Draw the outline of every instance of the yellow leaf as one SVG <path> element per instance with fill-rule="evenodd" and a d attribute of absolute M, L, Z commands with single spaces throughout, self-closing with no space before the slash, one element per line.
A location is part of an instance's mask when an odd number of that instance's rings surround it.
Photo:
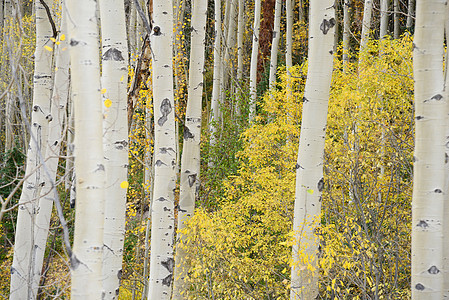
<path fill-rule="evenodd" d="M 52 37 L 50 39 L 52 42 L 56 42 L 56 39 Z"/>
<path fill-rule="evenodd" d="M 105 94 L 107 90 L 104 88 L 102 89 L 101 90 L 101 94 Z"/>
<path fill-rule="evenodd" d="M 104 102 L 105 107 L 110 107 L 112 105 L 112 101 L 110 99 L 106 99 Z"/>
<path fill-rule="evenodd" d="M 307 192 L 312 195 L 314 192 L 314 190 L 312 189 L 308 189 Z"/>
<path fill-rule="evenodd" d="M 62 51 L 66 51 L 67 49 L 65 46 L 62 50 Z"/>
<path fill-rule="evenodd" d="M 120 187 L 124 189 L 127 189 L 129 185 L 128 181 L 123 181 L 122 183 L 121 181 Z"/>
<path fill-rule="evenodd" d="M 65 34 L 63 34 L 60 36 L 60 40 L 63 41 L 65 40 Z"/>
<path fill-rule="evenodd" d="M 120 81 L 123 81 L 124 80 L 124 76 L 122 75 L 120 79 Z"/>
<path fill-rule="evenodd" d="M 55 72 L 59 71 L 58 70 L 58 67 L 55 67 Z"/>
<path fill-rule="evenodd" d="M 46 46 L 43 47 L 46 49 L 46 50 L 51 52 L 52 51 L 54 50 L 50 47 L 46 45 Z"/>
<path fill-rule="evenodd" d="M 60 41 L 58 41 L 57 40 L 56 45 L 59 45 L 60 43 Z"/>

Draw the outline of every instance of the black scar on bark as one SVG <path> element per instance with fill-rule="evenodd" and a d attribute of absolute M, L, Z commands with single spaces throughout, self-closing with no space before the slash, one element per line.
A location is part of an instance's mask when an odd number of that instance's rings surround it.
<path fill-rule="evenodd" d="M 428 228 L 429 226 L 427 222 L 423 220 L 420 220 L 418 224 L 416 225 L 417 227 Z"/>
<path fill-rule="evenodd" d="M 449 161 L 449 157 L 447 153 L 445 153 L 445 163 L 448 163 Z"/>
<path fill-rule="evenodd" d="M 416 119 L 417 120 L 421 120 L 425 118 L 422 116 L 416 116 L 415 120 Z"/>
<path fill-rule="evenodd" d="M 118 287 L 115 291 L 115 293 L 118 297 L 119 293 L 119 289 Z"/>
<path fill-rule="evenodd" d="M 168 200 L 163 197 L 159 197 L 161 198 L 156 199 L 156 201 L 166 201 Z"/>
<path fill-rule="evenodd" d="M 159 26 L 155 26 L 153 29 L 153 33 L 156 37 L 157 36 L 161 35 L 160 28 Z"/>
<path fill-rule="evenodd" d="M 161 265 L 163 266 L 171 273 L 173 272 L 174 264 L 174 259 L 170 257 L 165 261 L 161 261 Z"/>
<path fill-rule="evenodd" d="M 325 179 L 321 178 L 318 183 L 317 186 L 319 192 L 322 192 L 324 188 L 324 180 Z"/>
<path fill-rule="evenodd" d="M 163 279 L 162 280 L 162 284 L 166 286 L 170 286 L 172 279 L 172 274 L 169 274 L 168 276 Z"/>
<path fill-rule="evenodd" d="M 304 103 L 306 102 L 310 102 L 309 101 L 306 97 L 302 97 L 304 98 L 302 99 Z"/>
<path fill-rule="evenodd" d="M 124 60 L 123 56 L 121 51 L 115 48 L 110 48 L 104 53 L 103 58 L 105 60 L 122 61 Z"/>
<path fill-rule="evenodd" d="M 323 19 L 323 20 L 320 26 L 320 30 L 322 31 L 325 36 L 331 28 L 335 26 L 336 23 L 334 18 L 332 18 L 329 20 Z"/>
<path fill-rule="evenodd" d="M 172 149 L 174 148 L 168 147 L 169 148 L 165 147 L 161 147 L 160 149 L 160 153 L 162 154 L 166 154 L 170 151 L 173 151 L 171 152 L 175 153 L 175 150 Z"/>
<path fill-rule="evenodd" d="M 75 46 L 79 44 L 79 41 L 77 41 L 73 39 L 71 39 L 70 42 L 70 46 Z"/>
<path fill-rule="evenodd" d="M 157 160 L 155 164 L 156 164 L 157 167 L 159 167 L 163 165 L 167 165 L 165 163 L 160 160 Z"/>
<path fill-rule="evenodd" d="M 440 189 L 435 189 L 434 192 L 437 193 L 442 193 L 442 190 Z"/>
<path fill-rule="evenodd" d="M 193 139 L 195 137 L 194 134 L 193 135 L 187 126 L 184 126 L 184 140 Z"/>
<path fill-rule="evenodd" d="M 158 122 L 159 126 L 163 126 L 165 122 L 166 122 L 168 118 L 167 119 L 168 114 L 172 111 L 171 103 L 170 103 L 169 99 L 165 98 L 162 102 L 160 108 L 161 114 L 163 115 L 159 118 Z"/>
<path fill-rule="evenodd" d="M 435 275 L 433 274 L 437 274 L 441 271 L 435 266 L 433 266 L 428 269 L 428 273 L 432 274 Z"/>
<path fill-rule="evenodd" d="M 436 95 L 431 98 L 431 100 L 435 100 L 438 101 L 442 99 L 444 97 L 440 94 L 438 94 Z"/>
<path fill-rule="evenodd" d="M 416 284 L 415 287 L 416 289 L 421 291 L 425 289 L 424 285 L 423 285 L 420 283 Z"/>
<path fill-rule="evenodd" d="M 192 187 L 196 181 L 197 176 L 196 172 L 195 174 L 192 174 L 188 175 L 188 179 L 189 187 Z"/>
<path fill-rule="evenodd" d="M 72 270 L 76 270 L 80 264 L 81 263 L 73 253 L 72 256 L 70 258 L 70 262 L 71 268 Z"/>
<path fill-rule="evenodd" d="M 117 277 L 120 281 L 122 277 L 122 269 L 118 270 L 117 275 Z"/>

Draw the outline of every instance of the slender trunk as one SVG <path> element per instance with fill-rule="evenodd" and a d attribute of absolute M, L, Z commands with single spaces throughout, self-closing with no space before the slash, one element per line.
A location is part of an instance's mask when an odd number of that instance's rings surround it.
<path fill-rule="evenodd" d="M 260 24 L 261 4 L 261 0 L 255 0 L 254 17 L 252 40 L 251 64 L 250 71 L 250 102 L 249 123 L 253 122 L 256 115 L 257 89 L 257 66 L 259 50 L 259 40 Z"/>
<path fill-rule="evenodd" d="M 44 178 L 43 187 L 41 191 L 41 197 L 38 204 L 38 213 L 36 219 L 35 242 L 34 247 L 35 255 L 33 291 L 35 295 L 38 291 L 48 234 L 54 199 L 54 194 L 56 187 L 55 183 L 56 179 L 62 139 L 63 124 L 66 117 L 66 109 L 69 87 L 69 52 L 62 49 L 67 49 L 68 45 L 65 35 L 67 31 L 66 16 L 65 11 L 62 11 L 61 32 L 58 43 L 55 48 L 56 58 L 53 91 L 51 99 L 51 113 L 47 118 L 49 122 L 48 141 L 46 144 L 46 165 L 48 172 L 43 172 Z"/>
<path fill-rule="evenodd" d="M 332 52 L 334 39 L 333 37 L 335 26 L 334 12 L 332 0 L 311 1 L 310 8 L 310 21 L 308 62 L 308 72 L 304 95 L 301 130 L 296 173 L 296 190 L 293 229 L 295 237 L 292 253 L 293 261 L 291 272 L 291 299 L 315 299 L 318 293 L 318 252 L 319 238 L 317 234 L 317 228 L 321 211 L 321 196 L 324 185 L 323 176 L 323 164 L 325 133 L 329 95 L 333 65 L 333 57 Z"/>
<path fill-rule="evenodd" d="M 225 54 L 224 58 L 223 69 L 223 76 L 224 86 L 223 86 L 225 90 L 230 90 L 230 79 L 232 79 L 232 75 L 234 68 L 233 63 L 234 65 L 234 50 L 236 43 L 236 26 L 237 6 L 237 0 L 232 0 L 228 3 L 229 7 L 229 18 L 227 24 L 227 32 L 226 39 L 224 45 Z"/>
<path fill-rule="evenodd" d="M 443 230 L 444 190 L 445 138 L 445 113 L 446 99 L 442 93 L 444 84 L 443 79 L 444 32 L 445 14 L 445 0 L 419 0 L 417 4 L 417 11 L 416 28 L 414 41 L 413 60 L 415 87 L 415 140 L 412 215 L 412 263 L 411 278 L 412 299 L 443 299 Z"/>
<path fill-rule="evenodd" d="M 443 298 L 445 299 L 449 298 L 449 226 L 443 226 L 443 274 L 444 278 L 443 285 Z M 445 166 L 444 164 L 445 172 L 445 184 L 443 194 L 445 195 L 444 200 L 444 211 L 443 220 L 449 220 L 449 174 L 449 159 L 445 159 Z M 444 84 L 443 96 L 446 100 L 446 108 L 445 112 L 447 117 L 449 113 L 449 64 L 447 63 L 449 58 L 449 54 L 446 50 L 445 57 Z M 445 138 L 445 158 L 449 157 L 449 119 L 446 117 L 445 128 L 446 133 Z M 446 44 L 449 40 L 449 5 L 446 5 L 446 9 L 445 32 Z"/>
<path fill-rule="evenodd" d="M 34 243 L 35 225 L 38 200 L 41 184 L 44 180 L 41 165 L 47 140 L 48 119 L 45 118 L 49 115 L 52 83 L 52 52 L 43 47 L 47 46 L 52 51 L 53 43 L 49 39 L 52 35 L 51 27 L 45 10 L 39 1 L 35 1 L 36 11 L 36 41 L 35 60 L 33 106 L 31 118 L 31 137 L 27 153 L 26 170 L 25 177 L 29 176 L 25 182 L 19 202 L 13 262 L 11 269 L 11 278 L 10 299 L 32 299 L 36 296 L 33 292 L 32 287 L 35 253 L 33 250 Z M 35 169 L 33 174 L 30 173 Z"/>
<path fill-rule="evenodd" d="M 270 89 L 274 88 L 275 82 L 276 82 L 277 62 L 278 48 L 280 37 L 280 24 L 281 16 L 282 0 L 276 0 L 275 7 L 274 27 L 273 34 L 272 46 L 271 51 L 270 64 L 269 85 Z"/>
<path fill-rule="evenodd" d="M 415 13 L 415 0 L 408 0 L 408 8 L 406 26 L 407 30 L 409 30 L 410 31 L 413 26 Z"/>
<path fill-rule="evenodd" d="M 243 48 L 243 44 L 245 21 L 245 16 L 244 12 L 245 6 L 245 0 L 238 0 L 238 15 L 237 38 L 237 79 L 239 90 L 239 96 L 237 101 L 235 107 L 236 116 L 241 116 L 241 111 L 243 90 L 243 57 L 244 53 Z"/>
<path fill-rule="evenodd" d="M 221 0 L 215 0 L 214 4 L 215 6 L 215 30 L 214 53 L 214 63 L 213 80 L 213 84 L 211 104 L 211 111 L 209 123 L 210 137 L 210 144 L 211 146 L 215 145 L 216 141 L 216 136 L 217 128 L 220 118 L 220 100 L 221 84 L 222 80 L 221 75 L 222 62 L 221 49 L 221 38 L 222 34 L 221 23 Z"/>
<path fill-rule="evenodd" d="M 96 13 L 97 7 L 97 0 L 67 0 L 68 30 L 70 41 L 70 49 L 72 90 L 75 118 L 75 150 L 76 188 L 76 205 L 73 253 L 69 253 L 71 268 L 71 299 L 100 299 L 102 295 L 102 267 L 103 255 L 104 197 L 105 175 L 104 156 L 102 138 L 103 116 L 100 90 L 99 39 Z"/>
<path fill-rule="evenodd" d="M 381 17 L 380 24 L 380 38 L 384 38 L 388 33 L 389 13 L 388 14 L 389 6 L 389 0 L 381 0 L 381 8 L 380 13 Z"/>
<path fill-rule="evenodd" d="M 174 228 L 174 194 L 176 186 L 176 178 L 177 145 L 175 130 L 173 83 L 172 45 L 173 37 L 173 6 L 171 0 L 154 0 L 153 6 L 154 16 L 153 34 L 151 36 L 151 42 L 153 53 L 153 87 L 155 134 L 154 154 L 155 166 L 154 193 L 151 215 L 152 224 L 151 231 L 151 249 L 150 270 L 148 299 L 170 299 L 174 265 L 173 252 Z"/>
<path fill-rule="evenodd" d="M 103 137 L 106 177 L 105 196 L 104 242 L 103 265 L 103 289 L 105 294 L 104 299 L 118 299 L 119 288 L 122 271 L 122 262 L 125 233 L 125 221 L 127 184 L 128 144 L 128 132 L 127 111 L 128 53 L 124 4 L 123 0 L 99 0 L 101 23 L 102 47 L 102 72 L 101 85 L 104 92 L 103 97 L 103 110 L 104 114 L 103 131 Z"/>
<path fill-rule="evenodd" d="M 399 1 L 397 0 L 393 0 L 394 21 L 394 36 L 393 34 L 394 39 L 398 39 L 400 34 L 399 21 Z"/>
<path fill-rule="evenodd" d="M 362 24 L 362 29 L 360 47 L 360 53 L 362 53 L 366 46 L 369 39 L 371 24 L 372 10 L 373 4 L 372 0 L 365 0 L 364 8 L 364 12 Z"/>
<path fill-rule="evenodd" d="M 188 269 L 188 261 L 186 261 L 186 254 L 181 245 L 186 242 L 186 237 L 182 231 L 185 227 L 185 222 L 194 214 L 195 202 L 198 196 L 199 187 L 200 161 L 201 120 L 202 108 L 203 80 L 204 62 L 207 10 L 207 0 L 195 0 L 193 3 L 191 24 L 193 29 L 191 35 L 191 51 L 189 72 L 188 98 L 185 121 L 183 150 L 181 164 L 181 170 L 180 191 L 178 217 L 178 229 L 176 255 L 176 262 L 174 282 L 173 299 L 185 299 L 188 286 L 185 281 Z"/>
<path fill-rule="evenodd" d="M 344 22 L 343 29 L 343 67 L 346 72 L 347 65 L 349 61 L 350 48 L 350 14 L 349 10 L 351 5 L 351 0 L 344 0 L 343 11 L 344 16 L 343 17 L 343 24 Z"/>

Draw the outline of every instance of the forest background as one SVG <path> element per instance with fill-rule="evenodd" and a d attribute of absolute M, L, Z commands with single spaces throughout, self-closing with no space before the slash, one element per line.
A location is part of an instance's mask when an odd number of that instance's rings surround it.
<path fill-rule="evenodd" d="M 303 105 L 309 100 L 303 96 L 307 77 L 310 10 L 308 1 L 240 1 L 205 1 L 204 76 L 201 80 L 201 169 L 194 179 L 196 210 L 179 232 L 186 238 L 176 240 L 188 263 L 181 299 L 290 299 L 292 257 L 292 245 L 296 243 L 293 227 L 297 161 Z M 306 190 L 311 194 L 321 192 L 322 210 L 315 233 L 319 240 L 317 271 L 304 253 L 302 258 L 313 273 L 317 272 L 319 299 L 411 299 L 411 253 L 414 128 L 414 88 L 412 59 L 414 24 L 414 1 L 395 0 L 391 1 L 336 0 L 335 5 L 333 63 L 323 165 L 324 179 L 320 188 Z M 52 42 L 51 48 L 46 44 L 39 49 L 50 54 L 51 77 L 56 82 L 56 53 L 69 46 L 63 24 L 65 1 L 18 1 L 2 0 L 0 14 L 2 27 L 0 66 L 0 193 L 2 204 L 0 215 L 0 297 L 13 299 L 10 290 L 16 232 L 21 225 L 17 218 L 22 186 L 31 175 L 25 171 L 29 146 L 35 84 L 36 30 L 36 7 L 44 8 L 46 17 L 51 16 L 54 27 L 46 40 Z M 123 267 L 120 272 L 119 299 L 145 299 L 149 290 L 152 198 L 155 191 L 155 138 L 158 119 L 153 110 L 153 68 L 145 23 L 139 14 L 139 6 L 152 25 L 154 2 L 121 0 L 125 13 L 128 56 L 126 98 L 129 138 L 124 145 L 129 155 L 127 178 L 115 184 L 126 192 L 126 220 L 122 250 Z M 78 204 L 74 175 L 73 146 L 75 134 L 72 92 L 66 92 L 67 104 L 61 107 L 59 147 L 55 183 L 60 210 L 53 210 L 34 299 L 69 299 L 71 290 L 70 259 L 66 238 L 72 243 L 75 235 L 75 208 Z M 183 145 L 190 137 L 186 118 L 193 47 L 194 0 L 174 0 L 173 5 L 173 79 L 175 164 L 174 219 L 179 215 Z M 216 88 L 217 52 L 220 48 L 221 86 Z M 287 14 L 293 17 L 292 43 L 289 51 Z M 254 31 L 258 4 L 260 9 L 260 34 Z M 113 105 L 106 99 L 102 99 L 103 110 Z M 272 46 L 276 37 L 280 38 L 278 49 Z M 97 86 L 99 94 L 107 94 L 108 90 Z M 274 24 L 278 10 L 279 28 Z M 217 19 L 223 24 L 217 30 Z"/>

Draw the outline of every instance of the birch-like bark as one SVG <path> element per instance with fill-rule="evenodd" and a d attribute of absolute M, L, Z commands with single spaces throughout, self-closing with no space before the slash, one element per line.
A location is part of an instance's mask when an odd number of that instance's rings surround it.
<path fill-rule="evenodd" d="M 276 0 L 275 5 L 274 27 L 273 34 L 270 62 L 269 85 L 270 89 L 274 88 L 276 80 L 277 66 L 277 61 L 278 49 L 280 37 L 280 22 L 281 18 L 282 0 Z"/>
<path fill-rule="evenodd" d="M 50 111 L 50 102 L 52 83 L 52 52 L 44 48 L 46 45 L 51 51 L 54 43 L 49 40 L 52 35 L 52 30 L 45 10 L 39 1 L 35 1 L 36 13 L 36 42 L 35 59 L 33 103 L 33 108 L 31 114 L 31 136 L 27 153 L 25 180 L 19 201 L 19 205 L 16 230 L 13 261 L 11 269 L 10 299 L 26 299 L 35 298 L 32 287 L 35 254 L 33 250 L 34 242 L 34 236 L 36 228 L 35 224 L 37 211 L 37 205 L 42 182 L 44 181 L 41 160 L 45 154 L 45 146 L 47 141 L 48 123 L 47 117 Z"/>
<path fill-rule="evenodd" d="M 397 0 L 393 0 L 394 21 L 394 33 L 393 35 L 394 39 L 398 39 L 399 37 L 400 32 L 399 23 L 399 1 Z"/>
<path fill-rule="evenodd" d="M 443 226 L 443 277 L 444 275 L 443 284 L 443 298 L 448 300 L 449 296 L 449 226 Z M 444 79 L 444 87 L 443 96 L 446 100 L 445 121 L 445 129 L 446 133 L 445 138 L 445 157 L 449 157 L 449 100 L 449 64 L 445 63 Z M 443 220 L 448 221 L 449 219 L 449 159 L 445 159 L 445 180 L 444 193 L 444 211 Z M 449 41 L 449 5 L 446 5 L 445 35 L 446 41 Z M 445 62 L 447 62 L 448 62 L 449 55 L 446 50 Z"/>
<path fill-rule="evenodd" d="M 381 0 L 380 15 L 381 15 L 380 20 L 380 38 L 384 38 L 388 33 L 389 13 L 388 14 L 389 6 L 389 0 Z"/>
<path fill-rule="evenodd" d="M 46 116 L 49 123 L 48 136 L 48 140 L 46 144 L 46 165 L 47 171 L 43 173 L 44 179 L 37 210 L 34 251 L 35 251 L 34 269 L 33 294 L 37 294 L 41 277 L 41 273 L 47 241 L 54 200 L 55 185 L 60 153 L 60 148 L 62 141 L 63 124 L 66 118 L 66 109 L 69 87 L 69 54 L 67 50 L 68 45 L 66 37 L 67 29 L 65 9 L 63 10 L 61 20 L 61 32 L 58 38 L 58 43 L 55 47 L 55 55 L 56 57 L 53 90 L 51 101 L 50 115 Z"/>
<path fill-rule="evenodd" d="M 238 17 L 237 38 L 237 79 L 239 82 L 241 85 L 243 78 L 243 39 L 244 35 L 245 19 L 244 15 L 245 5 L 245 1 L 243 0 L 239 0 L 238 5 Z"/>
<path fill-rule="evenodd" d="M 292 68 L 292 54 L 293 40 L 292 36 L 293 30 L 293 4 L 294 0 L 286 0 L 286 63 L 287 73 L 290 77 L 291 76 L 290 71 L 291 66 Z"/>
<path fill-rule="evenodd" d="M 198 196 L 199 186 L 200 164 L 201 117 L 202 111 L 203 77 L 205 54 L 205 41 L 207 13 L 207 0 L 195 0 L 193 3 L 191 23 L 192 28 L 191 37 L 191 50 L 189 70 L 188 99 L 185 120 L 183 149 L 181 161 L 181 169 L 180 188 L 177 235 L 176 262 L 174 277 L 173 299 L 185 299 L 187 286 L 186 278 L 188 269 L 188 261 L 186 261 L 186 254 L 182 246 L 186 241 L 186 237 L 182 231 L 185 227 L 185 222 L 194 214 L 195 202 Z"/>
<path fill-rule="evenodd" d="M 319 239 L 316 232 L 317 224 L 321 211 L 321 195 L 324 187 L 323 172 L 325 134 L 329 95 L 333 65 L 333 49 L 335 22 L 333 0 L 319 0 L 310 2 L 308 69 L 307 80 L 305 88 L 298 158 L 296 169 L 296 190 L 294 214 L 293 229 L 295 236 L 292 254 L 291 285 L 290 299 L 315 299 L 318 293 L 318 251 Z"/>
<path fill-rule="evenodd" d="M 373 4 L 372 0 L 365 0 L 364 8 L 364 12 L 362 24 L 362 29 L 360 47 L 360 53 L 362 53 L 366 46 L 369 39 L 371 24 L 372 10 Z"/>
<path fill-rule="evenodd" d="M 343 61 L 343 65 L 344 71 L 346 71 L 348 62 L 349 62 L 349 56 L 350 48 L 349 50 L 350 40 L 350 14 L 349 10 L 351 5 L 351 0 L 344 0 L 343 9 L 343 55 L 342 57 Z"/>
<path fill-rule="evenodd" d="M 257 90 L 257 65 L 259 50 L 259 38 L 260 26 L 261 4 L 261 0 L 255 0 L 254 17 L 253 29 L 252 40 L 252 48 L 250 68 L 250 92 L 249 123 L 253 122 L 256 115 Z"/>
<path fill-rule="evenodd" d="M 233 58 L 234 59 L 233 55 L 236 42 L 236 17 L 238 13 L 237 0 L 232 0 L 228 3 L 229 9 L 229 18 L 227 24 L 226 33 L 227 31 L 226 39 L 224 45 L 225 54 L 224 58 L 223 71 L 224 90 L 230 90 L 230 78 L 232 78 L 232 74 L 234 69 L 233 62 L 234 64 Z"/>
<path fill-rule="evenodd" d="M 415 144 L 412 212 L 412 268 L 411 281 L 412 299 L 443 299 L 443 224 L 445 171 L 444 167 L 445 161 L 445 132 L 446 116 L 445 112 L 446 100 L 443 94 L 443 66 L 444 44 L 445 0 L 419 0 L 417 4 L 417 13 L 413 55 L 413 61 L 415 85 Z"/>
<path fill-rule="evenodd" d="M 215 30 L 214 53 L 214 62 L 213 79 L 213 83 L 211 105 L 211 112 L 209 120 L 210 142 L 211 147 L 216 144 L 216 136 L 217 128 L 220 118 L 220 94 L 221 90 L 222 74 L 221 70 L 222 66 L 221 43 L 221 37 L 222 33 L 221 24 L 221 0 L 214 0 L 215 16 Z"/>
<path fill-rule="evenodd" d="M 173 32 L 173 6 L 171 0 L 154 0 L 153 6 L 154 16 L 153 34 L 151 36 L 151 43 L 153 51 L 153 88 L 155 131 L 154 158 L 155 162 L 154 195 L 152 202 L 151 221 L 151 247 L 150 270 L 148 299 L 170 299 L 171 295 L 174 264 L 173 254 L 174 226 L 174 196 L 176 185 L 176 178 L 177 144 L 175 130 L 174 107 L 172 50 Z"/>
<path fill-rule="evenodd" d="M 104 207 L 105 168 L 102 136 L 103 122 L 102 104 L 100 91 L 99 38 L 99 31 L 96 14 L 97 0 L 67 0 L 68 29 L 70 50 L 72 86 L 72 93 L 75 117 L 75 149 L 76 189 L 76 205 L 73 253 L 69 253 L 71 270 L 71 299 L 102 299 L 102 278 Z"/>
<path fill-rule="evenodd" d="M 119 289 L 122 270 L 122 262 L 125 231 L 126 198 L 127 188 L 128 142 L 127 100 L 128 64 L 128 53 L 124 2 L 120 0 L 99 0 L 101 23 L 102 47 L 102 72 L 101 85 L 104 92 L 103 97 L 103 110 L 104 114 L 103 131 L 103 139 L 106 175 L 105 198 L 104 241 L 103 266 L 103 281 L 104 299 L 118 299 Z"/>
<path fill-rule="evenodd" d="M 414 22 L 415 10 L 415 0 L 408 0 L 408 8 L 406 24 L 406 28 L 410 31 L 413 26 Z"/>

